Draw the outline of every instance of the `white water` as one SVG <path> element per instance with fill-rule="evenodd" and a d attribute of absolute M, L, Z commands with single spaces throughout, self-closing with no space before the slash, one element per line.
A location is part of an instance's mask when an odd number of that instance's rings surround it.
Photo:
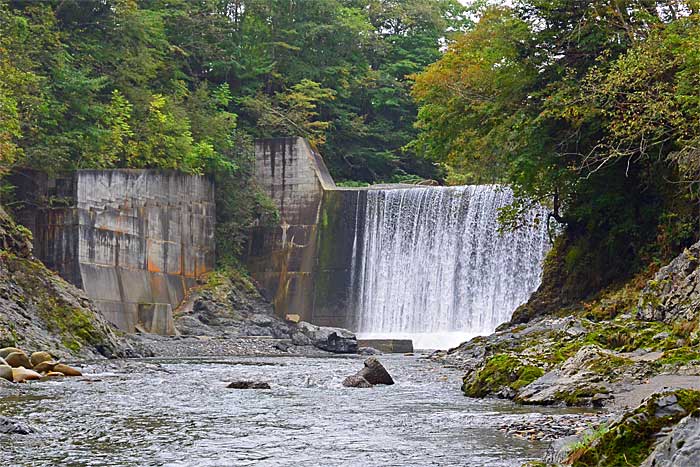
<path fill-rule="evenodd" d="M 413 338 L 415 348 L 448 348 L 472 337 L 493 332 L 498 325 L 508 320 L 516 307 L 525 302 L 540 283 L 543 258 L 550 247 L 546 226 L 546 212 L 544 208 L 530 212 L 531 227 L 512 233 L 499 234 L 498 209 L 512 202 L 512 194 L 509 189 L 493 185 L 369 190 L 360 245 L 355 245 L 352 277 L 355 285 L 354 303 L 359 338 Z"/>

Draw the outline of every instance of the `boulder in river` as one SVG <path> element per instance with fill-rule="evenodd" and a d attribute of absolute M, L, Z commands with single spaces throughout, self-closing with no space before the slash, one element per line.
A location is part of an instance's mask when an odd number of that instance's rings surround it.
<path fill-rule="evenodd" d="M 52 361 L 52 356 L 47 352 L 43 351 L 39 351 L 37 352 L 33 352 L 30 357 L 30 359 L 32 366 L 36 366 L 41 363 L 43 362 Z"/>
<path fill-rule="evenodd" d="M 34 371 L 41 373 L 43 373 L 52 372 L 57 364 L 59 364 L 57 362 L 49 361 L 42 361 L 33 367 Z"/>
<path fill-rule="evenodd" d="M 5 358 L 6 363 L 10 366 L 14 368 L 22 367 L 27 368 L 32 368 L 32 365 L 28 356 L 24 352 L 20 351 L 18 352 L 13 352 L 7 355 Z"/>
<path fill-rule="evenodd" d="M 226 388 L 237 389 L 271 389 L 270 385 L 266 382 L 252 381 L 234 381 L 229 384 Z"/>
<path fill-rule="evenodd" d="M 78 370 L 69 366 L 64 364 L 59 363 L 54 366 L 54 367 L 52 371 L 61 373 L 65 375 L 66 376 L 82 376 L 82 373 Z"/>
<path fill-rule="evenodd" d="M 303 321 L 297 325 L 299 331 L 309 339 L 312 345 L 320 349 L 335 353 L 356 353 L 358 349 L 358 345 L 356 337 L 353 333 L 345 329 L 339 328 L 317 326 Z M 294 341 L 294 334 L 292 338 Z"/>
<path fill-rule="evenodd" d="M 5 358 L 10 354 L 16 352 L 24 352 L 20 349 L 15 347 L 6 347 L 0 349 L 0 358 Z"/>
<path fill-rule="evenodd" d="M 370 388 L 374 386 L 370 383 L 363 377 L 356 374 L 357 375 L 352 375 L 347 377 L 343 382 L 343 386 L 347 387 L 366 388 Z"/>
<path fill-rule="evenodd" d="M 19 383 L 28 381 L 33 380 L 39 380 L 42 376 L 38 373 L 30 369 L 27 369 L 23 367 L 16 368 L 12 368 L 13 380 Z"/>
<path fill-rule="evenodd" d="M 0 365 L 0 378 L 10 381 L 14 381 L 12 368 L 8 365 Z"/>
<path fill-rule="evenodd" d="M 349 387 L 366 387 L 362 381 L 363 380 L 367 382 L 370 386 L 379 384 L 388 385 L 393 385 L 394 382 L 391 376 L 376 357 L 370 357 L 365 360 L 363 369 L 362 369 L 354 375 L 349 377 L 344 380 L 343 385 Z"/>

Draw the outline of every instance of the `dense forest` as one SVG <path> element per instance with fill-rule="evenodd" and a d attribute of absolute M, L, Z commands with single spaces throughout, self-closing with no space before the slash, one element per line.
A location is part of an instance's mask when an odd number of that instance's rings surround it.
<path fill-rule="evenodd" d="M 245 238 L 245 226 L 270 211 L 264 198 L 251 188 L 251 140 L 257 137 L 303 135 L 323 153 L 336 179 L 362 183 L 439 177 L 439 169 L 407 146 L 416 136 L 416 107 L 410 95 L 410 77 L 438 59 L 447 38 L 471 25 L 464 7 L 454 0 L 317 0 L 92 1 L 0 2 L 0 169 L 5 173 L 17 166 L 53 171 L 81 168 L 164 168 L 217 175 L 220 239 L 227 239 L 218 251 L 236 254 Z"/>
<path fill-rule="evenodd" d="M 520 213 L 534 201 L 551 206 L 550 219 L 565 225 L 567 233 L 559 243 L 564 269 L 585 271 L 586 279 L 571 275 L 571 286 L 579 295 L 655 261 L 667 259 L 696 236 L 700 155 L 700 21 L 698 1 L 608 0 L 520 0 L 503 5 L 478 1 L 466 6 L 454 0 L 332 0 L 64 1 L 0 3 L 0 152 L 4 174 L 14 167 L 33 167 L 51 171 L 100 167 L 154 167 L 215 174 L 221 186 L 219 224 L 230 244 L 220 251 L 237 251 L 245 236 L 240 228 L 268 212 L 266 200 L 250 187 L 250 141 L 261 136 L 304 135 L 322 152 L 335 178 L 348 184 L 433 178 L 447 183 L 505 182 L 513 187 L 520 200 L 502 214 L 504 226 L 517 227 Z"/>
<path fill-rule="evenodd" d="M 449 46 L 442 58 L 416 77 L 413 95 L 419 104 L 418 137 L 410 146 L 416 151 L 451 168 L 450 179 L 453 183 L 501 181 L 511 185 L 521 200 L 501 214 L 506 226 L 518 226 L 519 214 L 533 202 L 547 203 L 551 209 L 550 218 L 566 226 L 545 271 L 544 287 L 565 301 L 585 296 L 646 267 L 655 268 L 698 237 L 698 182 L 700 159 L 700 3 L 696 1 L 602 0 L 536 0 L 512 2 L 512 6 L 488 6 L 481 10 L 478 23 Z M 553 306 L 562 305 L 550 295 L 544 300 Z"/>

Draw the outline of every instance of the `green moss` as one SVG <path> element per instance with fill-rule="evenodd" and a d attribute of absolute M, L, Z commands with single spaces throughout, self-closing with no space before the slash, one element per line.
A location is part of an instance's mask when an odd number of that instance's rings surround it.
<path fill-rule="evenodd" d="M 644 405 L 629 413 L 600 437 L 581 446 L 570 454 L 566 463 L 578 467 L 598 467 L 638 465 L 650 454 L 658 433 L 664 428 L 673 425 L 686 415 L 698 409 L 700 405 L 700 392 L 691 390 L 679 390 L 671 393 L 659 394 L 652 398 Z M 675 394 L 680 404 L 687 412 L 660 417 L 656 417 L 656 401 L 661 397 L 668 394 Z"/>
<path fill-rule="evenodd" d="M 601 375 L 610 375 L 616 370 L 632 364 L 630 359 L 614 355 L 602 355 L 597 359 L 591 362 L 591 364 L 587 367 L 592 371 Z"/>
<path fill-rule="evenodd" d="M 555 399 L 565 403 L 568 406 L 579 406 L 584 405 L 584 402 L 597 394 L 608 394 L 608 389 L 602 386 L 593 386 L 591 387 L 580 387 L 570 392 L 568 391 L 558 391 L 554 396 Z"/>
<path fill-rule="evenodd" d="M 527 365 L 521 368 L 518 380 L 511 384 L 511 388 L 518 390 L 519 389 L 529 384 L 544 375 L 544 371 L 541 367 Z"/>
<path fill-rule="evenodd" d="M 487 395 L 498 391 L 505 387 L 517 390 L 525 386 L 540 377 L 544 374 L 544 370 L 537 366 L 524 363 L 522 360 L 509 354 L 499 354 L 490 358 L 483 367 L 475 375 L 466 377 L 462 388 L 465 394 L 470 397 L 483 397 Z"/>
<path fill-rule="evenodd" d="M 675 392 L 678 402 L 686 411 L 690 412 L 694 411 L 700 407 L 700 391 L 684 389 L 682 389 Z"/>
<path fill-rule="evenodd" d="M 688 347 L 679 347 L 681 348 L 672 349 L 664 352 L 664 356 L 655 362 L 657 366 L 666 365 L 679 365 L 691 363 L 691 362 L 700 363 L 700 349 Z"/>
<path fill-rule="evenodd" d="M 79 351 L 85 345 L 99 345 L 102 341 L 102 336 L 97 330 L 94 325 L 93 317 L 84 311 L 78 308 L 71 307 L 61 303 L 54 298 L 46 298 L 40 304 L 39 311 L 39 315 L 46 324 L 49 330 L 60 335 L 62 344 L 74 353 Z"/>
<path fill-rule="evenodd" d="M 54 273 L 50 271 L 40 262 L 20 257 L 9 252 L 0 252 L 0 258 L 11 272 L 13 278 L 25 294 L 27 302 L 33 303 L 37 310 L 38 316 L 45 324 L 46 328 L 59 336 L 63 345 L 74 353 L 79 351 L 86 345 L 96 346 L 102 344 L 104 336 L 95 327 L 94 317 L 91 312 L 66 304 L 58 295 L 53 281 L 57 280 Z M 12 338 L 15 342 L 19 342 L 18 336 L 13 333 Z"/>

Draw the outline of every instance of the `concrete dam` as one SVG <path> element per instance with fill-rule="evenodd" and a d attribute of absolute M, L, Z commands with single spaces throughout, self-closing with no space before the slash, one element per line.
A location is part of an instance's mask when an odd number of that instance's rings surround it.
<path fill-rule="evenodd" d="M 215 267 L 214 234 L 215 220 L 214 185 L 207 177 L 192 176 L 170 171 L 140 170 L 80 170 L 54 177 L 35 171 L 25 171 L 14 175 L 11 180 L 16 187 L 16 197 L 24 202 L 24 208 L 17 214 L 18 220 L 33 232 L 36 256 L 65 279 L 85 291 L 105 317 L 119 328 L 127 332 L 142 331 L 163 334 L 175 334 L 172 314 L 201 276 Z"/>
<path fill-rule="evenodd" d="M 280 210 L 281 222 L 276 228 L 257 228 L 252 236 L 247 260 L 248 266 L 279 314 L 297 314 L 311 323 L 349 328 L 365 338 L 412 338 L 416 347 L 442 347 L 479 334 L 490 333 L 501 323 L 507 321 L 516 307 L 524 302 L 539 285 L 543 260 L 550 247 L 543 208 L 529 212 L 530 227 L 511 233 L 498 233 L 498 209 L 510 203 L 513 195 L 509 189 L 494 185 L 451 187 L 425 187 L 394 185 L 359 188 L 342 188 L 335 185 L 321 157 L 301 138 L 283 138 L 256 142 L 256 173 L 260 187 L 272 198 Z"/>
<path fill-rule="evenodd" d="M 444 347 L 446 342 L 456 343 L 474 335 L 491 332 L 539 286 L 542 261 L 550 245 L 544 222 L 532 222 L 533 227 L 513 233 L 498 233 L 497 211 L 513 199 L 509 189 L 493 185 L 454 187 L 419 187 L 403 184 L 350 189 L 336 186 L 320 155 L 301 137 L 257 140 L 255 173 L 259 187 L 270 196 L 280 211 L 280 225 L 252 228 L 245 260 L 249 271 L 280 316 L 295 314 L 314 324 L 349 328 L 367 338 L 411 338 L 418 347 Z M 22 172 L 13 177 L 19 199 L 25 200 L 26 208 L 18 213 L 18 220 L 33 231 L 36 256 L 71 283 L 85 290 L 108 320 L 129 333 L 137 330 L 162 334 L 175 334 L 172 315 L 199 278 L 215 267 L 215 186 L 209 178 L 166 171 L 140 170 L 82 170 L 52 178 L 39 172 Z M 532 210 L 531 219 L 545 219 L 545 211 Z"/>

